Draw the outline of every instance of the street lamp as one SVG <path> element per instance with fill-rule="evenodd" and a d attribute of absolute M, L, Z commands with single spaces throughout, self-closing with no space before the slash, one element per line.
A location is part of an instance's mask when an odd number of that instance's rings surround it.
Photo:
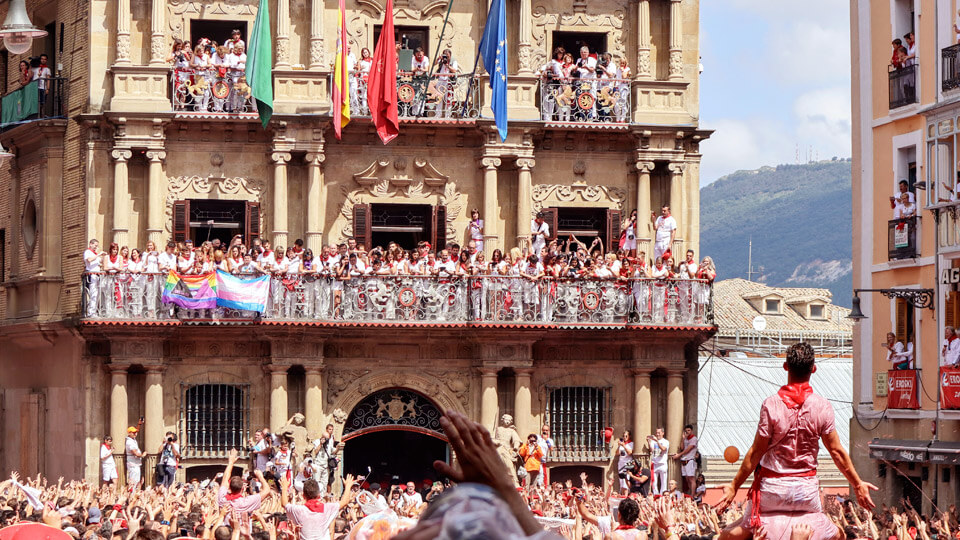
<path fill-rule="evenodd" d="M 868 317 L 861 311 L 859 293 L 864 292 L 878 292 L 890 299 L 899 298 L 903 298 L 916 308 L 925 308 L 934 309 L 934 299 L 935 293 L 933 289 L 904 289 L 854 289 L 853 293 L 851 313 L 846 317 L 858 321 Z"/>
<path fill-rule="evenodd" d="M 47 35 L 45 30 L 33 26 L 25 7 L 25 0 L 10 0 L 7 16 L 0 28 L 0 34 L 3 38 L 4 45 L 9 52 L 15 54 L 22 54 L 29 50 L 33 39 L 43 37 Z"/>

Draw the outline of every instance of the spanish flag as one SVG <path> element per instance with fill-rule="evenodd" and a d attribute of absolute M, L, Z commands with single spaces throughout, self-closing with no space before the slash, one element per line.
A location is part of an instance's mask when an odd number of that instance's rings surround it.
<path fill-rule="evenodd" d="M 337 139 L 341 139 L 342 128 L 349 123 L 350 119 L 349 73 L 347 67 L 345 10 L 345 0 L 339 0 L 336 59 L 334 73 L 334 83 L 332 91 L 332 115 L 334 128 Z"/>

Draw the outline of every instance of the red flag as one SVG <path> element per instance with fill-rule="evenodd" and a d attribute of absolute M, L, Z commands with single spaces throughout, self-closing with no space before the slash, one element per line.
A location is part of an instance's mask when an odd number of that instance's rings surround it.
<path fill-rule="evenodd" d="M 397 136 L 399 131 L 397 87 L 396 83 L 397 75 L 397 60 L 393 18 L 393 0 L 387 0 L 383 25 L 373 58 L 371 71 L 368 78 L 368 103 L 372 120 L 383 143 L 387 144 Z"/>

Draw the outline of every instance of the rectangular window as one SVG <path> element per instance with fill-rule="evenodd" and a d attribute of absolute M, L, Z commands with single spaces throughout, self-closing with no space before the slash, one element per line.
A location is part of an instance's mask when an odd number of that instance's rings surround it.
<path fill-rule="evenodd" d="M 230 449 L 245 447 L 250 437 L 249 418 L 249 384 L 201 384 L 199 385 L 181 385 L 181 395 L 179 433 L 182 446 L 182 454 L 186 457 L 225 457 Z"/>
<path fill-rule="evenodd" d="M 589 32 L 580 32 L 554 31 L 552 34 L 552 45 L 550 53 L 552 59 L 552 52 L 558 47 L 563 47 L 565 51 L 571 54 L 575 62 L 580 56 L 580 49 L 584 46 L 588 47 L 591 54 L 598 54 L 607 51 L 607 34 L 603 33 Z"/>
<path fill-rule="evenodd" d="M 780 314 L 780 299 L 764 299 L 764 312 L 768 314 Z"/>
<path fill-rule="evenodd" d="M 422 47 L 426 56 L 430 59 L 432 64 L 433 58 L 431 55 L 429 36 L 429 27 L 423 26 L 396 25 L 394 28 L 394 34 L 395 42 L 399 44 L 401 48 L 398 54 L 398 71 L 411 71 L 413 54 L 418 47 Z M 375 25 L 374 30 L 374 47 L 378 42 L 382 29 L 382 25 Z M 355 54 L 358 58 L 360 57 L 359 50 Z"/>
<path fill-rule="evenodd" d="M 814 304 L 809 306 L 809 318 L 814 319 L 825 319 L 825 306 L 821 304 Z"/>
<path fill-rule="evenodd" d="M 241 31 L 240 37 L 248 47 L 249 43 L 247 28 L 247 21 L 214 20 L 194 19 L 190 21 L 190 32 L 191 46 L 195 50 L 199 40 L 205 38 L 215 42 L 219 45 L 222 45 L 231 38 L 232 32 L 235 28 Z"/>
<path fill-rule="evenodd" d="M 612 393 L 610 388 L 599 387 L 561 387 L 548 390 L 547 410 L 545 416 L 546 422 L 550 427 L 557 448 L 549 460 L 553 461 L 592 461 L 608 458 L 608 450 L 604 438 L 604 429 L 612 424 Z"/>

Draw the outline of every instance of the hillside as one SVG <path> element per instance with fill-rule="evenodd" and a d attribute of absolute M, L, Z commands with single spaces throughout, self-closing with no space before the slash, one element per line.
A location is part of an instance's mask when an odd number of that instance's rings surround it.
<path fill-rule="evenodd" d="M 795 165 L 782 165 L 730 174 L 701 189 L 701 251 L 715 260 L 719 278 L 746 277 L 748 261 L 748 244 L 752 236 L 754 269 L 761 271 L 752 278 L 773 286 L 825 287 L 832 291 L 834 303 L 849 307 L 852 294 L 851 163 L 848 159 Z"/>

